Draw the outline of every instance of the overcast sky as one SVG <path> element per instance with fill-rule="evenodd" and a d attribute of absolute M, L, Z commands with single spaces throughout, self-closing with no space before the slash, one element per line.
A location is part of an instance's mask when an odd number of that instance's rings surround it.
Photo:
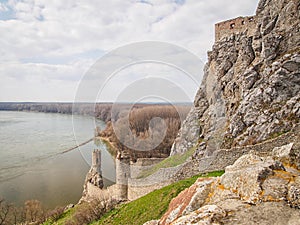
<path fill-rule="evenodd" d="M 206 52 L 211 49 L 214 39 L 214 23 L 239 16 L 254 15 L 258 0 L 159 0 L 34 0 L 0 0 L 0 101 L 73 101 L 77 87 L 81 79 L 91 66 L 102 56 L 116 48 L 136 42 L 147 41 L 161 41 L 181 46 L 197 56 L 206 63 Z M 133 66 L 119 73 L 128 74 L 121 79 L 113 81 L 119 86 L 108 86 L 102 101 L 113 101 L 113 96 L 121 86 L 130 85 L 130 77 L 138 76 L 147 77 L 154 75 L 158 78 L 161 74 L 172 73 L 181 73 L 170 67 L 147 64 L 143 66 Z M 183 87 L 187 89 L 188 94 L 192 99 L 198 87 L 189 88 Z M 178 75 L 175 80 L 185 84 L 185 78 Z"/>

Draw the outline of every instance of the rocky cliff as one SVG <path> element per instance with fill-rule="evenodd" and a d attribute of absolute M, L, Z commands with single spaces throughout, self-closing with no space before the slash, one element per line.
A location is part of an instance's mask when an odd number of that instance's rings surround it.
<path fill-rule="evenodd" d="M 289 144 L 272 149 L 272 157 L 259 157 L 254 154 L 247 154 L 242 156 L 232 165 L 227 167 L 224 174 L 218 178 L 200 178 L 189 188 L 182 192 L 175 198 L 171 202 L 168 210 L 160 220 L 147 222 L 146 225 L 165 225 L 170 224 L 174 225 L 193 224 L 259 224 L 288 224 L 293 225 L 299 224 L 300 212 L 300 169 L 299 165 L 300 159 L 300 144 L 291 143 Z"/>
<path fill-rule="evenodd" d="M 217 149 L 228 149 L 234 146 L 242 146 L 255 144 L 280 135 L 292 129 L 295 124 L 299 122 L 300 114 L 300 0 L 260 0 L 255 16 L 251 17 L 251 27 L 240 18 L 236 22 L 240 22 L 245 26 L 236 30 L 233 23 L 228 24 L 228 32 L 218 38 L 208 56 L 208 62 L 205 67 L 205 72 L 202 84 L 195 98 L 194 105 L 182 127 L 180 132 L 172 147 L 171 155 L 184 152 L 196 145 L 197 147 L 195 158 L 200 158 L 211 155 Z M 224 23 L 222 29 L 226 29 L 227 23 Z"/>

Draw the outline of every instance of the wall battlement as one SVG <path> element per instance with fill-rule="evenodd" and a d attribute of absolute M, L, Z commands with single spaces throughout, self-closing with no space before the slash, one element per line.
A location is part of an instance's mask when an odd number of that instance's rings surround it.
<path fill-rule="evenodd" d="M 239 17 L 232 19 L 220 22 L 216 24 L 215 25 L 215 41 L 218 41 L 225 37 L 227 37 L 233 34 L 244 32 L 247 30 L 251 33 L 255 30 L 256 24 L 256 20 L 255 16 L 249 16 L 245 17 Z"/>

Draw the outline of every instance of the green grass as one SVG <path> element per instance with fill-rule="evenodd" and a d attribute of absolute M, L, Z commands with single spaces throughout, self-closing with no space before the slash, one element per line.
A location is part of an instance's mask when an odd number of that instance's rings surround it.
<path fill-rule="evenodd" d="M 53 221 L 49 219 L 45 222 L 44 221 L 43 225 L 63 225 L 65 224 L 67 220 L 69 220 L 76 211 L 76 205 L 75 207 L 68 210 L 62 214 L 60 218 L 56 221 Z"/>
<path fill-rule="evenodd" d="M 170 201 L 180 193 L 180 192 L 189 187 L 195 182 L 197 178 L 202 177 L 212 177 L 221 176 L 225 171 L 216 171 L 199 175 L 177 182 L 158 190 L 156 190 L 134 201 L 124 204 L 119 205 L 114 209 L 104 215 L 101 220 L 91 223 L 95 225 L 98 224 L 108 225 L 106 224 L 115 225 L 135 225 L 142 224 L 150 220 L 154 219 L 158 219 L 167 211 Z M 47 220 L 43 225 L 64 225 L 68 220 L 72 219 L 72 216 L 76 213 L 76 209 L 81 206 L 76 206 L 63 213 L 62 216 L 56 221 Z"/>
<path fill-rule="evenodd" d="M 91 224 L 106 225 L 108 224 L 113 225 L 141 225 L 146 222 L 150 220 L 159 219 L 167 211 L 170 201 L 180 193 L 180 192 L 189 187 L 195 182 L 198 177 L 207 177 L 218 176 L 222 175 L 225 171 L 217 171 L 213 172 L 195 176 L 191 178 L 180 181 L 177 182 L 158 190 L 156 190 L 136 200 L 128 203 L 120 205 L 106 214 L 98 221 Z"/>
<path fill-rule="evenodd" d="M 156 164 L 150 169 L 146 171 L 141 172 L 141 173 L 138 178 L 144 178 L 154 173 L 160 169 L 161 168 L 168 168 L 177 166 L 183 164 L 188 158 L 192 156 L 196 149 L 196 147 L 193 147 L 186 152 L 182 154 L 179 154 L 171 156 Z"/>

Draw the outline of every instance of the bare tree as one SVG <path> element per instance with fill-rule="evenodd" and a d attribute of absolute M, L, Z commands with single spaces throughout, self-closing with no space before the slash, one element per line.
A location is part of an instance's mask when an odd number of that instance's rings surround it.
<path fill-rule="evenodd" d="M 4 199 L 0 199 L 0 225 L 6 224 L 7 222 L 9 213 L 12 206 L 4 201 Z"/>
<path fill-rule="evenodd" d="M 46 220 L 45 212 L 40 201 L 36 200 L 29 200 L 25 202 L 25 209 L 24 207 L 25 213 L 26 221 L 34 223 L 38 222 L 42 222 Z"/>

